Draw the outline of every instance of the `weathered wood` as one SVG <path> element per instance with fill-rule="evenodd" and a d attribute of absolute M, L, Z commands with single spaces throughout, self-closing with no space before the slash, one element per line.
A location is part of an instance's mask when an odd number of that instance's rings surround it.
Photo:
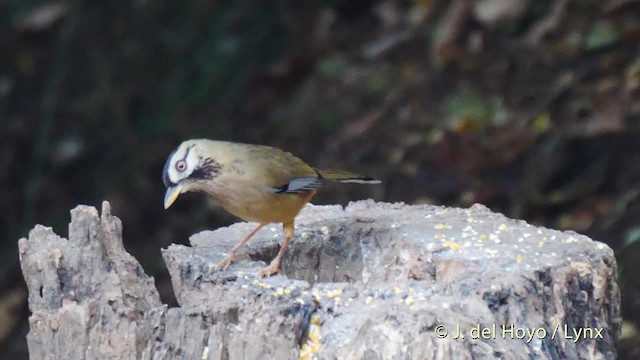
<path fill-rule="evenodd" d="M 233 264 L 228 271 L 216 271 L 214 267 L 224 254 L 256 225 L 242 223 L 192 236 L 191 246 L 173 245 L 163 251 L 180 308 L 168 309 L 161 304 L 152 280 L 122 246 L 120 221 L 111 215 L 108 203 L 104 202 L 101 218 L 93 207 L 80 206 L 73 211 L 68 240 L 58 237 L 48 228 L 38 226 L 19 244 L 23 273 L 29 289 L 30 319 L 29 347 L 31 359 L 290 359 L 299 358 L 344 359 L 532 359 L 614 358 L 620 323 L 620 297 L 616 281 L 616 263 L 611 249 L 582 235 L 540 228 L 493 213 L 481 206 L 463 209 L 378 203 L 363 201 L 347 206 L 307 206 L 297 220 L 296 238 L 283 262 L 283 274 L 261 280 L 254 276 L 276 253 L 283 234 L 279 226 L 268 226 L 258 233 L 246 249 L 250 258 Z M 458 327 L 465 338 L 455 339 Z"/>

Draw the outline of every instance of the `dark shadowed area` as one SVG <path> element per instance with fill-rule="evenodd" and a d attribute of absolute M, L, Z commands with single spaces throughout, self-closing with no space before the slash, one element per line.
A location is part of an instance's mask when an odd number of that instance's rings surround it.
<path fill-rule="evenodd" d="M 5 358 L 27 358 L 27 293 L 19 267 L 17 241 L 36 224 L 48 225 L 64 237 L 72 208 L 79 204 L 98 206 L 107 199 L 124 225 L 124 246 L 155 279 L 162 301 L 175 306 L 168 274 L 159 250 L 173 243 L 186 243 L 190 234 L 231 224 L 236 220 L 215 203 L 198 194 L 183 195 L 165 212 L 161 174 L 166 157 L 184 139 L 199 137 L 278 146 L 321 168 L 342 168 L 384 179 L 380 186 L 332 185 L 320 190 L 313 203 L 346 205 L 350 200 L 370 198 L 386 202 L 426 203 L 467 207 L 475 203 L 534 224 L 559 229 L 571 229 L 608 244 L 617 252 L 624 322 L 618 349 L 621 360 L 640 357 L 640 276 L 640 207 L 640 50 L 640 1 L 426 0 L 212 1 L 78 1 L 9 0 L 0 2 L 0 213 L 0 348 Z"/>

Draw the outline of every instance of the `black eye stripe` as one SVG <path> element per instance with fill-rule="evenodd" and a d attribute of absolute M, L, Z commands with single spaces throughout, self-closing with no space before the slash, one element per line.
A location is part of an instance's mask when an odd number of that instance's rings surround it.
<path fill-rule="evenodd" d="M 176 183 L 172 182 L 169 176 L 169 171 L 172 164 L 172 161 L 178 149 L 176 149 L 170 154 L 165 163 L 163 170 L 162 179 L 166 187 L 178 185 Z M 184 172 L 187 168 L 187 158 L 191 150 L 195 145 L 194 143 L 186 148 L 183 158 L 177 161 L 173 165 L 174 169 L 180 172 Z M 211 171 L 210 163 L 205 163 L 205 169 L 200 169 L 200 171 L 190 175 L 189 178 L 210 178 L 210 175 L 204 175 L 201 173 L 207 170 Z"/>
<path fill-rule="evenodd" d="M 186 149 L 184 157 L 183 156 L 182 161 L 184 161 L 186 164 L 186 160 L 188 156 L 190 151 L 195 145 L 195 144 L 190 146 Z"/>
<path fill-rule="evenodd" d="M 190 146 L 186 149 L 185 154 L 182 159 L 178 160 L 175 164 L 175 169 L 179 171 L 184 171 L 186 168 L 187 162 L 186 160 L 188 156 L 190 151 L 195 145 L 195 144 Z M 184 168 L 182 169 L 180 169 L 180 165 L 181 163 L 184 164 Z M 170 155 L 169 160 L 174 155 L 176 151 L 175 151 Z"/>
<path fill-rule="evenodd" d="M 200 165 L 200 166 L 195 169 L 189 177 L 190 179 L 197 180 L 210 180 L 218 176 L 221 170 L 222 166 L 213 159 L 211 158 L 205 158 Z"/>

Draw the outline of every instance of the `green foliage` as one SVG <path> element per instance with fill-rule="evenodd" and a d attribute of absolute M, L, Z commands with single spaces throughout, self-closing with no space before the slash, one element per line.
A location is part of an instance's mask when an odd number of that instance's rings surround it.
<path fill-rule="evenodd" d="M 368 94 L 374 94 L 384 92 L 384 90 L 388 88 L 388 80 L 383 75 L 375 73 L 369 73 L 364 79 L 364 89 Z"/>
<path fill-rule="evenodd" d="M 447 106 L 448 113 L 451 126 L 455 128 L 468 127 L 476 128 L 483 127 L 490 124 L 495 114 L 495 108 L 490 100 L 477 93 L 467 90 L 463 90 L 455 93 L 448 99 Z"/>
<path fill-rule="evenodd" d="M 202 27 L 199 32 L 191 32 L 187 29 L 193 26 L 191 19 L 199 15 L 195 13 L 191 13 L 184 17 L 185 21 L 177 25 L 176 31 L 190 37 L 175 39 L 171 41 L 184 41 L 193 44 L 184 55 L 178 58 L 173 70 L 164 80 L 157 96 L 158 102 L 153 102 L 140 120 L 139 128 L 148 134 L 150 130 L 167 131 L 172 123 L 186 109 L 201 106 L 215 107 L 229 102 L 240 95 L 250 74 L 256 70 L 256 66 L 264 66 L 275 58 L 286 44 L 287 37 L 283 35 L 282 27 L 274 6 L 261 2 L 232 2 L 222 4 L 211 10 L 211 18 Z M 186 8 L 186 11 L 196 12 L 197 8 Z"/>
<path fill-rule="evenodd" d="M 323 58 L 318 61 L 316 68 L 318 73 L 323 76 L 332 79 L 341 78 L 347 70 L 348 65 L 346 60 L 343 57 L 335 55 L 337 56 L 332 56 Z"/>
<path fill-rule="evenodd" d="M 593 26 L 590 32 L 587 36 L 585 40 L 585 45 L 584 45 L 587 50 L 597 50 L 608 46 L 613 44 L 619 40 L 619 34 L 613 23 L 606 21 L 597 21 Z"/>
<path fill-rule="evenodd" d="M 623 245 L 623 247 L 628 247 L 633 245 L 640 241 L 640 226 L 636 226 L 628 230 L 625 237 Z"/>

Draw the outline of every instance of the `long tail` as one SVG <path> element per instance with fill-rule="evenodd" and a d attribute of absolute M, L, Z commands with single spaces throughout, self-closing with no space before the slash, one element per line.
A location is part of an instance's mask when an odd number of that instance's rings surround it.
<path fill-rule="evenodd" d="M 344 183 L 374 184 L 382 183 L 377 179 L 370 177 L 364 176 L 346 171 L 342 170 L 332 169 L 324 169 L 326 170 L 315 169 L 318 174 L 324 179 Z"/>

